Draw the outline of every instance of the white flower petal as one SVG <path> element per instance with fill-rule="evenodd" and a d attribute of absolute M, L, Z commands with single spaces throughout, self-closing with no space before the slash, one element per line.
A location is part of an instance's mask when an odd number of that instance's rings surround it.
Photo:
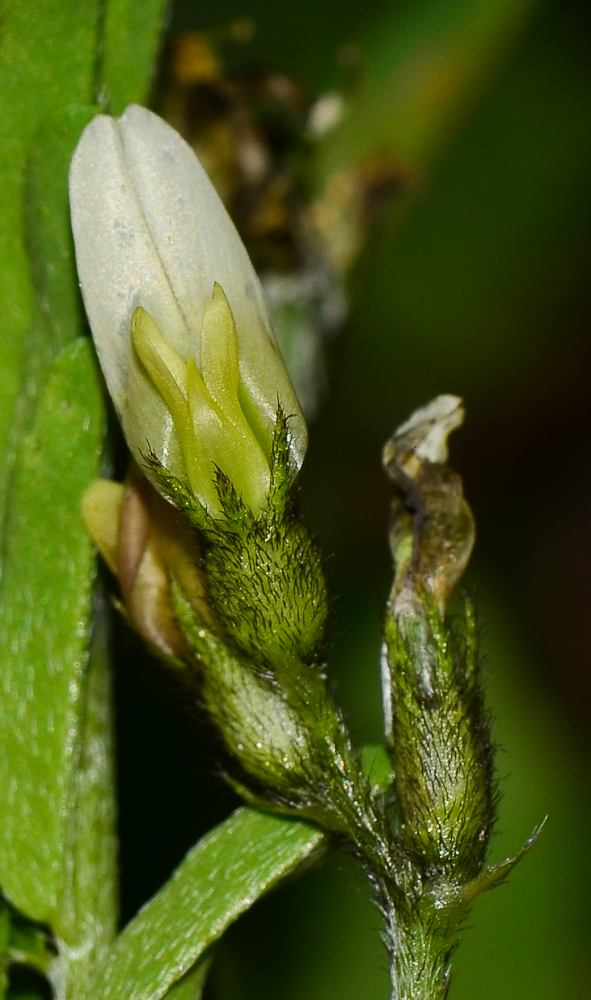
<path fill-rule="evenodd" d="M 236 322 L 240 358 L 241 400 L 247 418 L 265 448 L 273 430 L 278 399 L 289 415 L 295 464 L 300 465 L 306 448 L 306 431 L 297 400 L 276 347 L 261 286 L 239 237 L 221 201 L 191 149 L 173 129 L 148 110 L 132 104 L 119 121 L 100 115 L 85 129 L 74 155 L 70 176 L 71 211 L 79 275 L 87 312 L 107 382 L 130 444 L 136 455 L 146 449 L 147 441 L 170 471 L 183 475 L 184 469 L 170 416 L 134 354 L 130 334 L 131 316 L 139 304 L 151 315 L 170 344 L 186 360 L 192 355 L 199 364 L 202 313 L 217 281 L 225 291 Z"/>

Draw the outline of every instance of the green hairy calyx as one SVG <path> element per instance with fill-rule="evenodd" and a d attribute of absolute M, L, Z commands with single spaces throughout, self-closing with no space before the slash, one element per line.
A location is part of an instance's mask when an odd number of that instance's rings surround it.
<path fill-rule="evenodd" d="M 174 611 L 191 652 L 192 673 L 204 704 L 233 762 L 228 765 L 234 782 L 249 801 L 315 820 L 331 831 L 361 844 L 373 855 L 377 848 L 366 830 L 375 826 L 378 845 L 383 845 L 385 818 L 371 803 L 370 788 L 341 717 L 328 694 L 324 674 L 329 603 L 321 556 L 298 512 L 289 466 L 289 422 L 279 409 L 271 456 L 271 483 L 265 507 L 257 516 L 245 505 L 226 476 L 217 469 L 215 479 L 222 516 L 213 518 L 185 487 L 152 459 L 151 469 L 164 490 L 187 515 L 201 539 L 202 565 L 214 618 L 207 622 L 177 584 L 173 589 Z"/>

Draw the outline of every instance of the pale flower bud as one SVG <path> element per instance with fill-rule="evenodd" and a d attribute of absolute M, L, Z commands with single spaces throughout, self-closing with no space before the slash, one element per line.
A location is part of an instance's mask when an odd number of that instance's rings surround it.
<path fill-rule="evenodd" d="M 177 623 L 170 590 L 173 583 L 180 588 L 190 607 L 209 625 L 213 621 L 204 579 L 198 565 L 201 561 L 197 537 L 183 517 L 171 508 L 132 464 L 125 484 L 103 479 L 92 482 L 83 497 L 82 513 L 88 529 L 107 564 L 119 581 L 123 608 L 131 623 L 152 648 L 162 655 L 182 660 L 187 655 L 187 646 Z"/>
<path fill-rule="evenodd" d="M 70 199 L 77 263 L 83 297 L 103 371 L 130 448 L 142 466 L 148 449 L 172 475 L 187 483 L 198 500 L 214 514 L 220 509 L 213 481 L 215 468 L 220 468 L 256 515 L 263 507 L 269 488 L 271 447 L 279 406 L 288 417 L 291 474 L 296 474 L 304 458 L 307 440 L 305 423 L 291 383 L 277 349 L 260 283 L 228 214 L 192 150 L 173 129 L 150 111 L 132 104 L 119 120 L 99 114 L 86 128 L 75 151 L 70 172 Z"/>

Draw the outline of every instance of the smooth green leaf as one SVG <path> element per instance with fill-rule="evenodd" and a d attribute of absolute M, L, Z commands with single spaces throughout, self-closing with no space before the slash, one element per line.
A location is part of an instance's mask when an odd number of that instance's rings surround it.
<path fill-rule="evenodd" d="M 102 101 L 111 115 L 120 116 L 129 103 L 147 103 L 165 15 L 169 0 L 109 0 L 106 10 L 103 46 L 103 57 L 100 84 Z"/>
<path fill-rule="evenodd" d="M 85 122 L 96 112 L 97 87 L 111 94 L 114 111 L 119 114 L 129 101 L 146 101 L 166 5 L 164 0 L 111 0 L 104 9 L 102 0 L 49 0 L 41 5 L 32 0 L 16 0 L 4 9 L 0 38 L 0 216 L 3 222 L 0 232 L 0 298 L 3 303 L 3 334 L 0 344 L 0 373 L 3 389 L 0 399 L 0 455 L 4 454 L 10 434 L 9 469 L 49 363 L 63 344 L 80 333 L 80 315 L 72 253 L 67 200 L 67 175 L 71 154 Z M 27 215 L 29 246 L 25 235 L 25 193 L 29 201 Z M 0 478 L 5 491 L 10 479 L 9 470 Z M 31 161 L 27 185 L 24 180 L 29 156 Z M 32 276 L 27 257 L 28 248 L 32 257 Z M 0 485 L 0 517 L 4 499 Z M 102 68 L 98 66 L 98 53 L 102 53 Z"/>
<path fill-rule="evenodd" d="M 3 5 L 0 39 L 0 219 L 0 300 L 2 304 L 2 337 L 0 341 L 0 378 L 2 385 L 0 400 L 0 455 L 3 454 L 16 400 L 21 387 L 25 337 L 33 316 L 34 300 L 25 245 L 24 178 L 27 159 L 39 126 L 64 108 L 89 104 L 93 100 L 97 25 L 101 0 L 47 0 L 43 4 L 32 0 L 15 0 Z"/>
<path fill-rule="evenodd" d="M 84 128 L 97 112 L 97 107 L 88 106 L 77 108 L 69 107 L 63 112 L 50 116 L 37 133 L 27 162 L 26 179 L 26 233 L 31 269 L 39 310 L 47 326 L 47 339 L 51 358 L 76 335 L 84 322 L 84 313 L 78 283 L 70 221 L 68 190 L 69 165 L 76 145 Z M 34 351 L 45 349 L 43 344 L 33 344 Z"/>
<path fill-rule="evenodd" d="M 11 903 L 30 918 L 58 924 L 66 890 L 66 873 L 70 860 L 65 849 L 70 833 L 75 768 L 79 750 L 82 685 L 88 661 L 88 625 L 91 607 L 94 552 L 80 515 L 81 493 L 98 472 L 103 429 L 103 402 L 89 342 L 81 339 L 66 349 L 57 362 L 43 392 L 32 428 L 25 438 L 16 465 L 8 512 L 3 599 L 0 611 L 0 648 L 3 652 L 0 697 L 0 884 Z"/>
<path fill-rule="evenodd" d="M 324 834 L 308 825 L 259 812 L 249 808 L 242 808 L 208 834 L 190 851 L 169 881 L 146 905 L 123 931 L 116 942 L 110 959 L 91 984 L 87 996 L 93 1000 L 159 1000 L 174 982 L 183 977 L 205 951 L 241 913 L 245 912 L 258 898 L 327 844 Z"/>
<path fill-rule="evenodd" d="M 26 168 L 25 185 L 26 238 L 36 298 L 22 350 L 24 363 L 21 374 L 21 391 L 15 407 L 8 440 L 9 444 L 4 460 L 4 474 L 0 488 L 0 512 L 9 491 L 12 472 L 23 434 L 30 426 L 40 391 L 60 350 L 84 330 L 84 319 L 75 266 L 69 216 L 68 191 L 68 173 L 70 160 L 82 129 L 94 114 L 96 109 L 70 107 L 64 113 L 50 114 L 35 136 Z"/>

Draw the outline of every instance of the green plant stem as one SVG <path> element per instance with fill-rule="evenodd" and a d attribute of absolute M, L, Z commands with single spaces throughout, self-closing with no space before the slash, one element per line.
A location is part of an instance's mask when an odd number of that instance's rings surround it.
<path fill-rule="evenodd" d="M 443 1000 L 447 995 L 450 978 L 449 961 L 450 947 L 445 938 L 434 932 L 419 919 L 414 926 L 403 931 L 396 927 L 396 949 L 391 959 L 392 1000 Z M 394 921 L 394 910 L 391 917 Z M 389 931 L 395 930 L 392 925 Z"/>

